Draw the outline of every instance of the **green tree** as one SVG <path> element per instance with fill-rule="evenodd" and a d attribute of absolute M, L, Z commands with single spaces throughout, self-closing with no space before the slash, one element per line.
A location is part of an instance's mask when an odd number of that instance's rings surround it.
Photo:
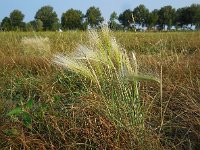
<path fill-rule="evenodd" d="M 88 28 L 88 22 L 86 21 L 84 21 L 82 27 L 83 30 L 87 30 Z"/>
<path fill-rule="evenodd" d="M 59 29 L 57 28 L 59 23 L 58 22 L 57 14 L 56 13 L 53 9 L 53 7 L 49 6 L 44 6 L 40 8 L 37 12 L 35 16 L 36 21 L 37 20 L 41 20 L 43 24 L 43 29 L 46 31 L 51 30 L 55 30 Z"/>
<path fill-rule="evenodd" d="M 155 9 L 153 11 L 149 13 L 147 21 L 147 25 L 149 29 L 150 28 L 155 27 L 158 22 L 158 17 L 159 19 L 158 15 L 158 11 L 159 10 Z"/>
<path fill-rule="evenodd" d="M 118 20 L 118 16 L 116 12 L 115 11 L 110 15 L 109 24 L 110 29 L 115 30 L 119 30 L 119 25 L 116 21 Z"/>
<path fill-rule="evenodd" d="M 29 21 L 26 25 L 26 31 L 34 31 L 34 27 L 33 26 Z"/>
<path fill-rule="evenodd" d="M 5 31 L 10 31 L 12 27 L 11 26 L 11 22 L 9 17 L 4 17 L 1 23 L 1 29 Z"/>
<path fill-rule="evenodd" d="M 39 18 L 38 20 L 34 20 L 29 22 L 31 28 L 32 25 L 32 29 L 35 31 L 42 31 L 43 29 L 43 23 Z"/>
<path fill-rule="evenodd" d="M 83 13 L 79 10 L 69 9 L 69 10 L 62 14 L 61 21 L 61 25 L 63 29 L 67 29 L 71 30 L 78 29 L 82 29 L 83 27 L 83 17 L 84 17 Z"/>
<path fill-rule="evenodd" d="M 43 22 L 39 19 L 37 20 L 35 20 L 35 26 L 34 26 L 36 31 L 42 31 L 43 29 Z"/>
<path fill-rule="evenodd" d="M 24 26 L 23 20 L 24 18 L 24 14 L 22 14 L 22 12 L 18 10 L 13 10 L 10 14 L 10 20 L 12 29 L 15 30 L 22 29 Z"/>
<path fill-rule="evenodd" d="M 189 9 L 190 9 L 191 17 L 191 24 L 194 24 L 198 30 L 200 27 L 200 4 L 192 4 Z"/>
<path fill-rule="evenodd" d="M 21 22 L 20 26 L 19 30 L 20 28 L 20 31 L 26 31 L 26 22 Z"/>
<path fill-rule="evenodd" d="M 53 23 L 52 26 L 51 30 L 54 31 L 58 31 L 60 27 L 59 19 L 58 21 Z"/>
<path fill-rule="evenodd" d="M 181 8 L 177 9 L 176 14 L 176 26 L 180 26 L 182 28 L 185 23 L 186 25 L 187 13 L 186 15 L 187 7 L 183 7 L 185 8 Z"/>
<path fill-rule="evenodd" d="M 165 6 L 161 8 L 158 13 L 159 17 L 159 21 L 158 19 L 161 29 L 164 29 L 165 25 L 167 25 L 169 30 L 171 27 L 175 22 L 176 16 L 176 12 L 174 8 L 171 7 L 173 6 Z"/>
<path fill-rule="evenodd" d="M 111 23 L 112 21 L 116 21 L 118 18 L 118 16 L 116 12 L 115 11 L 110 15 L 110 19 Z"/>
<path fill-rule="evenodd" d="M 122 13 L 120 14 L 118 19 L 121 24 L 123 25 L 124 29 L 127 29 L 125 28 L 130 29 L 132 28 L 132 23 L 134 23 L 134 20 L 132 11 L 129 9 L 126 10 Z"/>
<path fill-rule="evenodd" d="M 140 5 L 133 10 L 133 15 L 135 19 L 135 22 L 141 26 L 144 27 L 145 25 L 146 24 L 147 24 L 148 19 L 149 11 L 145 6 L 141 4 L 142 5 Z"/>
<path fill-rule="evenodd" d="M 182 29 L 183 25 L 187 25 L 186 26 L 190 24 L 193 24 L 192 19 L 193 21 L 194 14 L 192 12 L 190 7 L 185 7 L 177 9 L 176 14 L 176 26 L 180 26 Z"/>
<path fill-rule="evenodd" d="M 101 13 L 100 9 L 93 6 L 94 7 L 90 7 L 87 11 L 85 16 L 86 18 L 86 20 L 91 27 L 93 28 L 94 27 L 98 27 L 103 21 L 104 20 L 101 14 Z"/>

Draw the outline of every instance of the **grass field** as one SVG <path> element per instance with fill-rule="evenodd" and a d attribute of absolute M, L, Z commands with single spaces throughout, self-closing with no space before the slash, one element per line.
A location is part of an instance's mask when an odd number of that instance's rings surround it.
<path fill-rule="evenodd" d="M 163 32 L 147 33 L 115 32 L 110 34 L 116 37 L 116 42 L 128 51 L 124 52 L 108 53 L 105 54 L 111 59 L 95 57 L 100 61 L 90 61 L 86 62 L 86 68 L 89 74 L 87 74 L 79 68 L 69 70 L 53 62 L 56 54 L 62 53 L 72 58 L 74 53 L 79 45 L 87 45 L 88 48 L 98 50 L 105 50 L 122 49 L 111 43 L 108 35 L 103 33 L 99 33 L 101 43 L 99 47 L 97 39 L 95 42 L 95 35 L 89 37 L 86 32 L 73 31 L 60 33 L 56 32 L 36 32 L 32 33 L 24 32 L 0 32 L 0 40 L 0 149 L 146 149 L 195 149 L 199 149 L 200 145 L 200 44 L 200 32 Z M 129 74 L 124 76 L 126 81 L 120 78 L 121 76 L 116 72 L 121 69 L 118 65 L 118 61 L 125 64 Z M 132 52 L 135 53 L 137 62 L 129 57 Z M 136 73 L 139 72 L 137 77 L 128 76 Z M 122 56 L 123 60 L 117 59 L 117 56 Z M 103 59 L 105 62 L 99 64 Z M 133 67 L 131 62 L 135 62 Z M 82 61 L 78 63 L 82 65 Z"/>

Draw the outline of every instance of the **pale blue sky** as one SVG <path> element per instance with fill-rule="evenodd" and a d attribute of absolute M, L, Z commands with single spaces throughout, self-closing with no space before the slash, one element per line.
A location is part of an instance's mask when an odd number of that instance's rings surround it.
<path fill-rule="evenodd" d="M 85 15 L 86 10 L 91 6 L 95 6 L 100 8 L 101 11 L 104 18 L 108 20 L 110 15 L 115 10 L 118 14 L 122 12 L 126 9 L 130 9 L 132 10 L 137 6 L 140 4 L 144 4 L 149 10 L 158 9 L 162 7 L 167 5 L 171 5 L 175 8 L 186 7 L 184 6 L 189 6 L 193 3 L 195 3 L 200 4 L 200 0 L 0 0 L 0 22 L 5 16 L 9 16 L 10 12 L 15 9 L 17 9 L 21 10 L 24 15 L 25 13 L 25 15 L 24 21 L 29 21 L 34 19 L 35 14 L 37 10 L 43 6 L 48 5 L 52 6 L 58 15 L 59 19 L 61 17 L 62 13 L 71 8 L 77 9 L 82 11 Z"/>

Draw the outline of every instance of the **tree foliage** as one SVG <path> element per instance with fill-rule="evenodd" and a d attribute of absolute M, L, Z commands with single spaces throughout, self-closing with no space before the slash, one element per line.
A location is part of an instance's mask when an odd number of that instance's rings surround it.
<path fill-rule="evenodd" d="M 182 27 L 184 24 L 188 24 L 190 21 L 189 22 L 190 18 L 188 12 L 187 14 L 188 8 L 189 7 L 185 7 L 177 9 L 176 14 L 176 25 Z"/>
<path fill-rule="evenodd" d="M 43 24 L 43 28 L 45 31 L 52 30 L 57 30 L 58 28 L 58 20 L 56 12 L 52 9 L 54 8 L 50 6 L 45 6 L 41 7 L 36 13 L 35 18 L 37 20 L 41 20 Z"/>
<path fill-rule="evenodd" d="M 195 25 L 197 29 L 198 28 L 200 27 L 200 4 L 193 4 L 189 7 L 185 7 L 177 9 L 176 14 L 176 24 L 182 27 L 184 25 L 189 25 L 187 24 Z"/>
<path fill-rule="evenodd" d="M 30 23 L 32 22 L 28 22 L 26 25 L 26 31 L 34 31 L 34 28 L 32 24 Z"/>
<path fill-rule="evenodd" d="M 118 19 L 118 16 L 116 12 L 115 11 L 111 13 L 110 17 L 110 21 L 114 21 Z"/>
<path fill-rule="evenodd" d="M 10 18 L 11 26 L 13 30 L 21 29 L 24 27 L 23 18 L 24 20 L 24 15 L 21 11 L 17 10 L 13 10 L 10 14 Z"/>
<path fill-rule="evenodd" d="M 43 23 L 39 18 L 38 20 L 34 20 L 29 22 L 29 23 L 32 28 L 32 30 L 37 31 L 42 31 L 43 29 Z"/>
<path fill-rule="evenodd" d="M 149 11 L 144 5 L 140 5 L 136 7 L 133 11 L 133 15 L 135 19 L 135 22 L 140 25 L 143 26 L 146 24 L 147 24 L 148 19 Z"/>
<path fill-rule="evenodd" d="M 69 9 L 69 10 L 62 14 L 61 21 L 62 28 L 65 29 L 73 30 L 74 29 L 82 29 L 83 27 L 83 17 L 84 17 L 83 13 L 79 10 Z"/>
<path fill-rule="evenodd" d="M 42 31 L 43 29 L 43 22 L 39 19 L 37 20 L 35 20 L 35 25 L 34 23 L 35 26 L 34 27 L 36 31 Z"/>
<path fill-rule="evenodd" d="M 121 27 L 120 24 L 117 23 L 118 17 L 117 13 L 114 11 L 115 12 L 111 13 L 109 21 L 109 25 L 110 29 L 115 30 L 120 30 Z"/>
<path fill-rule="evenodd" d="M 168 5 L 170 6 L 165 6 L 160 9 L 158 13 L 159 18 L 158 20 L 162 29 L 164 29 L 165 25 L 169 26 L 168 27 L 169 30 L 174 23 L 175 21 L 176 16 L 175 18 L 176 14 L 175 15 L 176 10 L 173 8 L 171 7 L 173 6 Z"/>
<path fill-rule="evenodd" d="M 113 12 L 110 16 L 109 23 L 108 21 L 109 27 L 113 30 L 123 30 L 121 29 L 130 30 L 135 29 L 137 24 L 140 27 L 147 27 L 147 29 L 155 29 L 160 28 L 158 29 L 163 29 L 167 26 L 169 31 L 173 25 L 177 28 L 188 29 L 186 30 L 196 27 L 196 29 L 200 29 L 200 4 L 193 4 L 187 7 L 183 7 L 176 10 L 171 6 L 165 6 L 157 10 L 149 11 L 144 5 L 140 5 L 133 9 L 132 10 L 128 9 L 124 11 L 118 16 L 116 12 Z M 23 22 L 24 14 L 19 10 L 14 10 L 10 13 L 9 17 L 4 17 L 1 22 L 0 26 L 1 30 L 6 31 L 14 31 L 18 30 L 25 31 L 23 30 L 32 31 L 53 31 L 57 30 L 61 28 L 65 30 L 73 30 L 80 29 L 84 30 L 88 29 L 88 26 L 92 28 L 97 28 L 100 26 L 104 19 L 99 8 L 94 6 L 89 8 L 84 15 L 80 10 L 70 9 L 63 13 L 61 17 L 60 23 L 56 13 L 53 8 L 54 7 L 48 6 L 43 6 L 36 12 L 35 16 L 35 20 L 31 21 L 27 23 Z"/>
<path fill-rule="evenodd" d="M 158 15 L 158 10 L 156 9 L 154 10 L 153 11 L 149 13 L 147 21 L 148 28 L 151 28 L 156 26 L 157 25 L 159 16 Z"/>
<path fill-rule="evenodd" d="M 104 17 L 103 19 L 100 9 L 97 7 L 93 7 L 95 6 L 91 7 L 87 10 L 85 17 L 86 17 L 86 20 L 88 23 L 92 28 L 96 27 L 100 27 L 98 26 L 104 21 Z"/>
<path fill-rule="evenodd" d="M 119 15 L 119 21 L 124 27 L 125 28 L 131 28 L 131 24 L 134 22 L 133 18 L 134 20 L 133 15 L 133 14 L 131 10 L 129 9 L 126 10 L 122 13 Z"/>
<path fill-rule="evenodd" d="M 10 18 L 8 17 L 4 17 L 1 23 L 1 29 L 5 31 L 10 31 L 12 29 L 11 24 Z"/>
<path fill-rule="evenodd" d="M 200 28 L 200 4 L 192 4 L 190 7 L 190 11 L 192 19 L 191 20 L 191 24 L 197 25 L 196 26 L 196 28 Z"/>

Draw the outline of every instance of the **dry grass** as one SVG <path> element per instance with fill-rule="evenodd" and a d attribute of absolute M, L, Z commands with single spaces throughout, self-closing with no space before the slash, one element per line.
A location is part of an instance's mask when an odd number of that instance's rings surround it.
<path fill-rule="evenodd" d="M 200 105 L 200 66 L 199 57 L 200 59 L 199 33 L 194 32 L 190 33 L 160 33 L 149 33 L 145 34 L 125 33 L 115 33 L 117 40 L 121 42 L 128 50 L 133 50 L 138 51 L 137 55 L 138 64 L 141 72 L 159 77 L 162 65 L 162 104 L 161 99 L 160 84 L 144 81 L 140 82 L 140 89 L 145 121 L 145 129 L 143 133 L 139 134 L 133 130 L 122 128 L 117 128 L 113 123 L 102 111 L 103 104 L 100 102 L 101 96 L 93 91 L 88 91 L 85 87 L 86 82 L 89 86 L 91 84 L 80 76 L 72 73 L 64 71 L 50 63 L 51 58 L 46 58 L 22 55 L 20 43 L 24 36 L 31 36 L 30 33 L 1 33 L 0 56 L 0 143 L 0 149 L 181 149 L 198 149 L 200 138 L 200 113 L 199 109 Z M 37 33 L 49 38 L 51 52 L 64 52 L 65 49 L 74 49 L 76 41 L 85 42 L 85 33 L 71 33 L 71 37 L 67 34 L 60 35 L 56 33 Z M 33 107 L 26 110 L 31 116 L 31 122 L 32 128 L 28 128 L 23 121 L 23 115 L 10 117 L 5 114 L 17 106 L 25 105 L 30 99 L 34 100 Z M 139 137 L 144 137 L 143 143 L 138 142 Z M 160 37 L 162 37 L 162 42 L 158 42 Z M 148 49 L 148 52 L 140 53 Z M 180 50 L 181 53 L 175 52 Z"/>
<path fill-rule="evenodd" d="M 34 36 L 36 37 L 23 37 L 21 41 L 22 49 L 23 49 L 22 53 L 25 55 L 29 55 L 30 56 L 32 55 L 37 56 L 41 56 L 50 55 L 51 51 L 50 53 L 50 43 L 49 38 L 45 37 L 45 38 L 38 36 Z"/>
<path fill-rule="evenodd" d="M 142 66 L 148 66 L 148 68 L 143 68 L 143 70 L 150 70 L 159 73 L 160 71 L 160 67 L 162 64 L 163 76 L 163 83 L 162 91 L 163 89 L 162 98 L 162 105 L 160 102 L 160 94 L 156 91 L 160 88 L 154 85 L 143 85 L 142 88 L 144 99 L 146 101 L 152 101 L 152 107 L 150 113 L 148 117 L 150 116 L 149 121 L 153 123 L 152 126 L 154 126 L 160 136 L 162 143 L 174 149 L 198 149 L 199 145 L 198 145 L 200 138 L 200 121 L 199 123 L 200 115 L 200 110 L 199 112 L 200 103 L 199 99 L 200 95 L 199 82 L 200 66 L 200 62 L 198 61 L 200 56 L 198 51 L 192 55 L 188 55 L 176 54 L 170 56 L 168 55 L 162 58 L 159 56 L 140 56 L 140 62 Z"/>

